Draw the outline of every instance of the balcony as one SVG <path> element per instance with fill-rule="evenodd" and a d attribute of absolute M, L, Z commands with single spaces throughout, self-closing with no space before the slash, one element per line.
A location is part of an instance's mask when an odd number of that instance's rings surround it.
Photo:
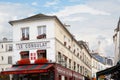
<path fill-rule="evenodd" d="M 37 38 L 37 39 L 41 39 L 46 38 L 46 34 L 40 34 L 42 35 L 38 35 Z"/>

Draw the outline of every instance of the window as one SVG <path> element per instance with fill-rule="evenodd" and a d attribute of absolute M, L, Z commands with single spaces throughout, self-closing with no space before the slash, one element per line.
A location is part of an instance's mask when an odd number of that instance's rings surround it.
<path fill-rule="evenodd" d="M 74 70 L 76 70 L 76 62 L 74 62 Z"/>
<path fill-rule="evenodd" d="M 71 68 L 71 59 L 69 59 L 69 68 Z"/>
<path fill-rule="evenodd" d="M 42 26 L 38 26 L 38 34 L 37 39 L 46 38 L 46 26 L 44 25 Z"/>
<path fill-rule="evenodd" d="M 65 80 L 69 79 L 66 77 L 65 77 Z"/>
<path fill-rule="evenodd" d="M 65 35 L 64 38 L 64 46 L 67 46 L 67 39 Z"/>
<path fill-rule="evenodd" d="M 22 28 L 22 40 L 29 40 L 29 28 Z"/>
<path fill-rule="evenodd" d="M 59 75 L 59 80 L 61 80 L 61 77 L 63 76 Z"/>
<path fill-rule="evenodd" d="M 2 62 L 4 59 L 4 57 L 2 55 L 1 58 Z"/>
<path fill-rule="evenodd" d="M 6 51 L 12 51 L 13 49 L 13 45 L 12 44 L 8 44 L 7 46 L 6 44 Z"/>
<path fill-rule="evenodd" d="M 38 50 L 37 52 L 38 58 L 46 58 L 46 50 Z"/>
<path fill-rule="evenodd" d="M 3 44 L 1 44 L 0 46 L 1 50 L 3 48 Z"/>
<path fill-rule="evenodd" d="M 82 66 L 80 66 L 80 73 L 82 73 Z"/>
<path fill-rule="evenodd" d="M 46 26 L 44 24 L 43 26 L 39 26 L 38 29 L 38 35 L 45 34 L 46 34 Z"/>
<path fill-rule="evenodd" d="M 30 56 L 31 60 L 35 60 L 36 58 L 36 53 L 30 53 Z"/>
<path fill-rule="evenodd" d="M 8 64 L 12 64 L 12 56 L 8 56 Z"/>
<path fill-rule="evenodd" d="M 65 67 L 67 67 L 67 57 L 65 56 L 64 55 Z"/>
<path fill-rule="evenodd" d="M 1 68 L 2 71 L 4 71 L 4 68 Z"/>
<path fill-rule="evenodd" d="M 24 51 L 20 52 L 21 56 L 21 59 L 29 58 L 29 51 Z"/>
<path fill-rule="evenodd" d="M 79 64 L 77 64 L 77 72 L 79 72 Z"/>
<path fill-rule="evenodd" d="M 58 52 L 58 63 L 62 64 L 61 63 L 62 58 L 61 60 L 61 54 L 62 53 Z"/>

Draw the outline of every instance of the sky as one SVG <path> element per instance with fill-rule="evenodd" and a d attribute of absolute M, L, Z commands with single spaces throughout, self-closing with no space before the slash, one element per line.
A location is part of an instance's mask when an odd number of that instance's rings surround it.
<path fill-rule="evenodd" d="M 99 47 L 100 54 L 101 53 L 108 57 L 113 57 L 114 55 L 114 47 L 113 40 L 114 30 L 117 26 L 118 21 L 120 16 L 120 0 L 0 0 L 0 39 L 7 37 L 8 39 L 12 39 L 12 27 L 8 22 L 12 20 L 15 20 L 24 18 L 28 17 L 32 15 L 38 14 L 40 13 L 48 15 L 56 15 L 60 20 L 63 24 L 65 24 L 70 25 L 69 29 L 72 34 L 74 35 L 77 40 L 82 40 L 87 42 L 91 50 L 97 51 Z M 100 43 L 99 45 L 97 44 Z"/>

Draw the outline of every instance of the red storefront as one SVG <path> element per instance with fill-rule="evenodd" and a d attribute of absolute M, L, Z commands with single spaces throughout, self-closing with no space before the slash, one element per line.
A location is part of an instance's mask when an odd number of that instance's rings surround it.
<path fill-rule="evenodd" d="M 5 71 L 4 71 L 0 73 L 5 75 L 8 74 L 13 74 L 13 80 L 49 80 L 47 79 L 52 80 L 83 80 L 83 76 L 79 73 L 75 72 L 60 65 L 55 63 L 43 63 L 39 64 L 34 64 L 14 65 L 10 68 Z"/>

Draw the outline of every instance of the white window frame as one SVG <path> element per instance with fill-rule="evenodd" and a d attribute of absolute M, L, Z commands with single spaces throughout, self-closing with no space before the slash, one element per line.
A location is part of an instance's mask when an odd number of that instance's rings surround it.
<path fill-rule="evenodd" d="M 29 38 L 29 27 L 24 27 L 26 28 L 21 28 L 22 36 L 23 37 L 24 35 L 25 38 Z"/>
<path fill-rule="evenodd" d="M 46 25 L 41 25 L 43 26 L 38 26 L 38 35 L 46 34 Z"/>

